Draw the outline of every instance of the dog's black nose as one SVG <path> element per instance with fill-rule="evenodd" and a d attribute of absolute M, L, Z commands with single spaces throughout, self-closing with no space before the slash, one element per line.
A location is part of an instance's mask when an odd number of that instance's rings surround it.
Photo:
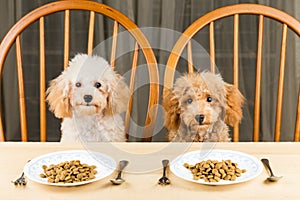
<path fill-rule="evenodd" d="M 201 114 L 199 114 L 195 116 L 195 118 L 197 122 L 202 123 L 204 120 L 205 116 Z"/>
<path fill-rule="evenodd" d="M 87 103 L 91 102 L 93 98 L 92 95 L 84 95 L 84 97 L 83 97 L 85 102 Z"/>

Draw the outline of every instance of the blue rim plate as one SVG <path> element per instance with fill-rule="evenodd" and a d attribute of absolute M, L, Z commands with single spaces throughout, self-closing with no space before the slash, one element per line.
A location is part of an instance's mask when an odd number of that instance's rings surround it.
<path fill-rule="evenodd" d="M 88 151 L 82 150 L 71 150 L 67 151 L 60 151 L 47 154 L 38 157 L 33 159 L 24 166 L 24 173 L 27 178 L 35 182 L 48 185 L 59 186 L 74 186 L 81 185 L 97 181 L 106 177 L 113 173 L 116 168 L 116 164 L 115 160 L 108 156 L 104 154 L 97 152 Z M 78 182 L 74 183 L 49 183 L 46 178 L 41 178 L 40 175 L 43 171 L 42 165 L 50 166 L 48 165 L 53 164 L 58 164 L 66 161 L 70 161 L 73 160 L 80 160 L 82 164 L 84 163 L 90 165 L 94 165 L 96 166 L 95 170 L 97 170 L 97 174 L 95 174 L 95 178 L 87 181 Z"/>
<path fill-rule="evenodd" d="M 236 151 L 228 150 L 222 150 L 215 149 L 211 150 L 202 150 L 189 152 L 184 154 L 180 155 L 173 160 L 170 165 L 170 170 L 177 176 L 185 180 L 201 184 L 212 185 L 226 185 L 239 183 L 251 180 L 258 176 L 262 171 L 263 167 L 259 160 L 255 157 L 251 155 Z M 210 160 L 208 159 L 221 161 L 224 160 L 230 160 L 233 162 L 237 163 L 240 169 L 246 169 L 246 172 L 244 173 L 234 181 L 225 180 L 221 180 L 218 182 L 206 182 L 202 179 L 194 180 L 191 171 L 183 166 L 185 162 L 186 163 L 193 165 L 200 162 L 204 160 Z"/>

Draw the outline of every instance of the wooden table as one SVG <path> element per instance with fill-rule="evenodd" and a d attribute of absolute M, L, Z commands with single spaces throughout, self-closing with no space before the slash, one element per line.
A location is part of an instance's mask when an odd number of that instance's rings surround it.
<path fill-rule="evenodd" d="M 214 144 L 194 143 L 190 144 L 150 143 L 137 143 L 87 144 L 36 143 L 5 142 L 0 144 L 0 163 L 1 167 L 0 178 L 0 195 L 1 199 L 73 199 L 173 199 L 271 199 L 300 199 L 300 186 L 299 182 L 300 178 L 300 143 L 288 143 L 284 142 L 280 143 L 220 143 Z M 162 176 L 161 163 L 161 158 L 169 158 L 171 160 L 181 153 L 189 151 L 203 149 L 203 148 L 226 149 L 243 152 L 254 156 L 259 159 L 263 157 L 269 158 L 275 174 L 284 175 L 280 182 L 273 183 L 264 181 L 268 175 L 265 169 L 259 176 L 252 180 L 242 183 L 232 185 L 216 186 L 212 186 L 193 183 L 180 179 L 170 172 L 167 174 L 171 180 L 171 185 L 163 186 L 157 184 L 158 179 Z M 124 156 L 129 156 L 130 162 L 128 166 L 128 171 L 124 175 L 126 182 L 121 185 L 114 186 L 108 180 L 116 175 L 114 174 L 99 181 L 84 185 L 72 187 L 61 187 L 44 185 L 28 180 L 28 184 L 24 187 L 16 187 L 11 181 L 19 177 L 25 164 L 28 160 L 44 154 L 57 151 L 79 149 L 94 150 L 96 149 L 111 156 L 117 160 L 124 158 Z M 144 170 L 140 170 L 146 165 L 151 167 Z M 142 161 L 144 163 L 133 163 Z M 134 159 L 138 156 L 138 160 Z"/>

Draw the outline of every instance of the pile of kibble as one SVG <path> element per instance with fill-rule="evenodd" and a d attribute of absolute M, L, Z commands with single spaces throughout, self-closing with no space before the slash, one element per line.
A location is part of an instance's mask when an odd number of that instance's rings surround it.
<path fill-rule="evenodd" d="M 44 165 L 42 166 L 44 173 L 40 174 L 41 179 L 42 178 L 47 178 L 49 183 L 73 183 L 85 181 L 89 180 L 94 179 L 97 172 L 94 165 L 90 166 L 87 164 L 83 164 L 78 160 L 70 160 L 72 161 L 68 161 L 62 162 L 58 164 L 52 164 L 48 166 Z"/>
<path fill-rule="evenodd" d="M 223 160 L 220 162 L 216 160 L 208 160 L 206 161 L 202 161 L 193 165 L 189 165 L 188 163 L 184 163 L 184 167 L 191 170 L 193 177 L 194 180 L 204 179 L 205 182 L 219 182 L 222 178 L 222 180 L 226 180 L 235 181 L 237 177 L 239 177 L 244 173 L 247 171 L 244 169 L 240 169 L 238 168 L 238 164 L 233 162 L 230 160 Z"/>

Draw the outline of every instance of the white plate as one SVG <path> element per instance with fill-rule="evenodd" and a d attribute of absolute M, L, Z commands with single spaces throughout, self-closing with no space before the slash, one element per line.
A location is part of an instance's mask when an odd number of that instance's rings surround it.
<path fill-rule="evenodd" d="M 73 186 L 85 184 L 97 181 L 108 176 L 115 170 L 116 166 L 116 162 L 110 157 L 106 155 L 101 153 L 81 150 L 71 150 L 69 151 L 63 151 L 55 152 L 43 155 L 39 157 L 33 159 L 25 165 L 24 170 L 24 175 L 31 180 L 42 184 L 58 186 Z M 95 170 L 97 170 L 97 174 L 95 174 L 95 178 L 90 180 L 74 183 L 49 183 L 46 178 L 41 178 L 40 175 L 43 171 L 42 165 L 50 166 L 48 165 L 53 164 L 58 164 L 65 161 L 70 161 L 73 160 L 80 160 L 82 164 L 84 163 L 90 165 L 94 165 L 96 166 Z"/>
<path fill-rule="evenodd" d="M 193 151 L 179 156 L 172 161 L 170 166 L 170 170 L 177 176 L 185 180 L 197 183 L 209 185 L 223 185 L 234 184 L 243 182 L 251 180 L 257 176 L 261 173 L 263 169 L 262 165 L 258 159 L 250 155 L 243 153 L 235 151 L 227 150 L 202 150 L 200 151 Z M 244 173 L 234 181 L 222 180 L 218 182 L 206 182 L 202 179 L 196 180 L 193 179 L 193 176 L 190 170 L 184 167 L 184 163 L 192 164 L 193 165 L 203 160 L 207 160 L 211 159 L 220 161 L 229 159 L 233 162 L 237 163 L 240 169 L 246 169 L 246 172 Z"/>

